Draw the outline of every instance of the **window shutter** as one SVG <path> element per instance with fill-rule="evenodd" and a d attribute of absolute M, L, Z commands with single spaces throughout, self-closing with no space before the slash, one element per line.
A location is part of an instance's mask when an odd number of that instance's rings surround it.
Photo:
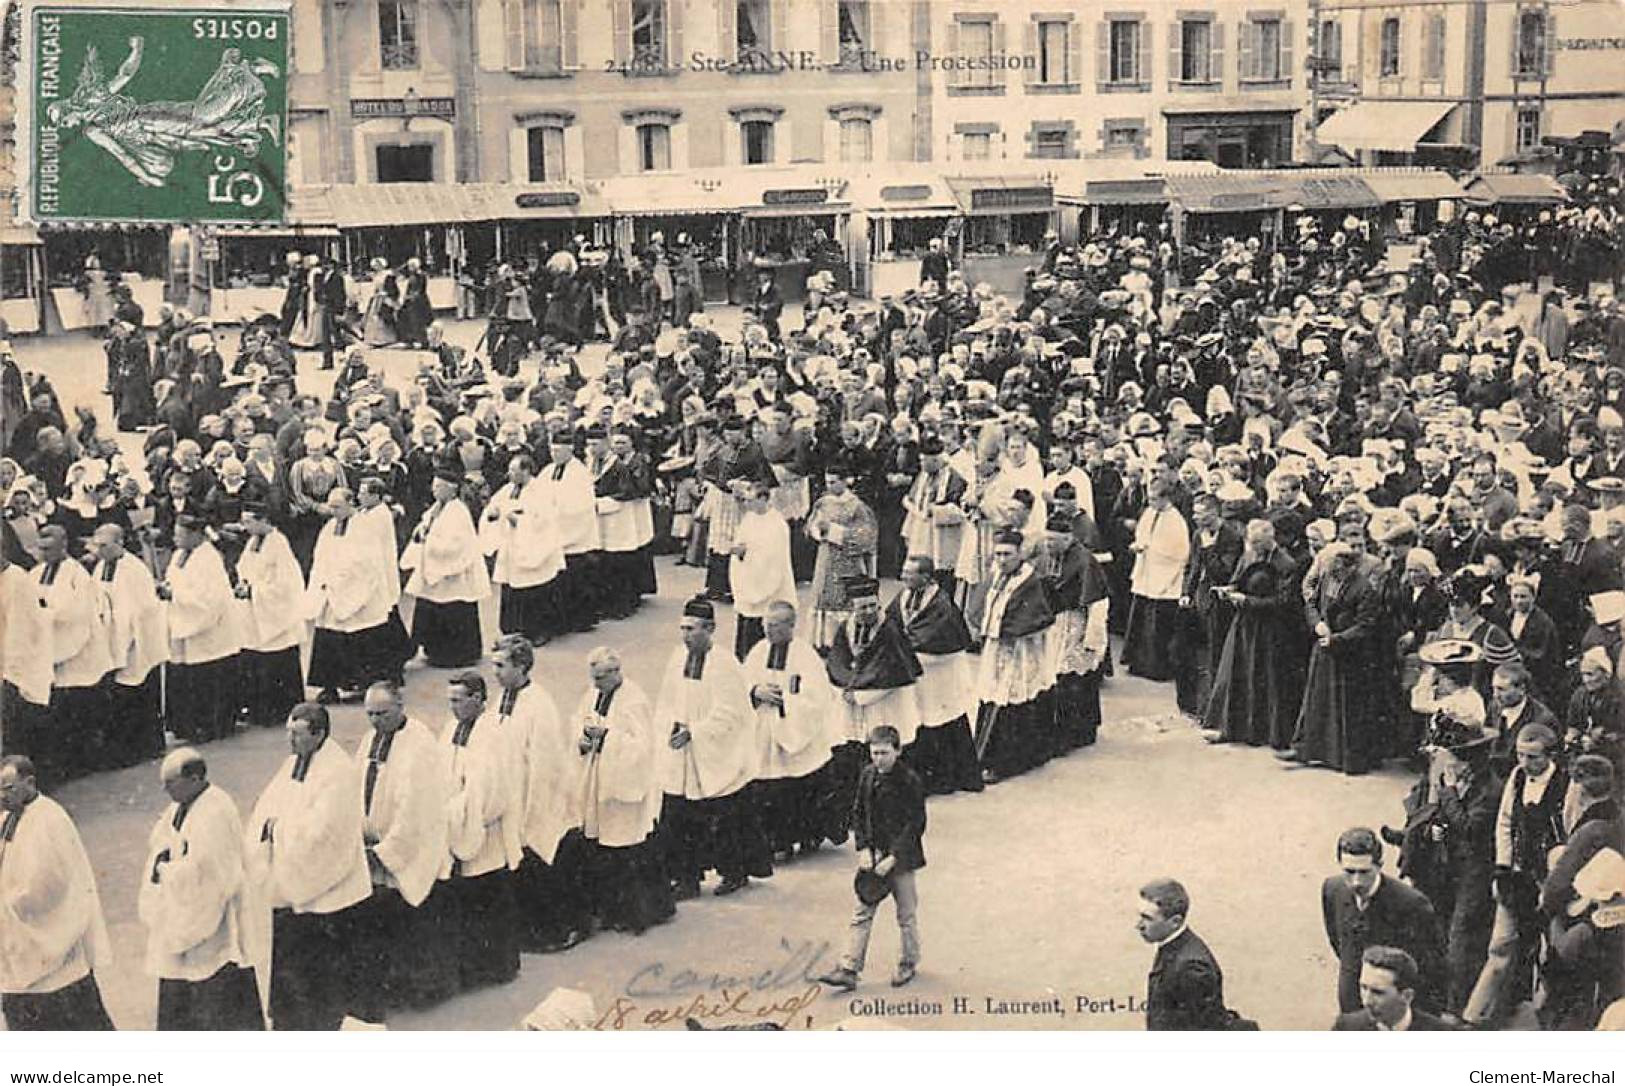
<path fill-rule="evenodd" d="M 837 64 L 840 60 L 839 23 L 839 0 L 819 0 L 820 54 L 826 64 Z"/>
<path fill-rule="evenodd" d="M 1210 39 L 1211 45 L 1209 79 L 1214 82 L 1222 85 L 1225 81 L 1224 60 L 1224 23 L 1216 18 L 1210 24 Z"/>
<path fill-rule="evenodd" d="M 631 35 L 631 0 L 611 0 L 613 41 L 615 62 L 620 65 L 628 65 L 632 54 Z"/>
<path fill-rule="evenodd" d="M 1182 37 L 1183 21 L 1179 19 L 1173 19 L 1167 24 L 1168 44 L 1168 65 L 1167 80 L 1170 85 L 1177 83 L 1182 79 Z"/>
<path fill-rule="evenodd" d="M 1104 85 L 1108 84 L 1111 78 L 1110 63 L 1110 39 L 1111 25 L 1109 21 L 1103 20 L 1097 23 L 1096 46 L 1097 74 L 1096 78 L 1097 84 Z"/>
<path fill-rule="evenodd" d="M 1152 67 L 1151 62 L 1151 37 L 1150 24 L 1142 19 L 1136 25 L 1137 50 L 1135 79 L 1136 83 L 1150 83 Z"/>
<path fill-rule="evenodd" d="M 789 15 L 788 0 L 771 0 L 770 6 L 771 12 L 770 16 L 772 23 L 770 30 L 770 40 L 774 51 L 785 51 L 788 47 L 789 38 L 788 29 Z"/>
<path fill-rule="evenodd" d="M 1042 82 L 1044 73 L 1040 51 L 1040 25 L 1035 19 L 1029 18 L 1022 23 L 1023 55 L 1034 58 L 1034 62 L 1037 66 L 1025 77 L 1027 82 L 1032 83 Z"/>
<path fill-rule="evenodd" d="M 582 126 L 573 124 L 565 129 L 565 169 L 566 177 L 573 180 L 580 180 L 584 175 L 584 142 Z"/>
<path fill-rule="evenodd" d="M 1244 19 L 1238 26 L 1238 75 L 1241 80 L 1250 80 L 1255 78 L 1255 45 L 1256 25 Z"/>
<path fill-rule="evenodd" d="M 1294 44 L 1295 22 L 1290 19 L 1283 19 L 1280 26 L 1280 37 L 1279 78 L 1290 83 L 1294 79 L 1293 60 L 1295 51 Z"/>
<path fill-rule="evenodd" d="M 502 8 L 504 31 L 505 65 L 508 70 L 516 70 L 524 67 L 524 29 L 523 20 L 525 0 L 503 0 Z"/>
<path fill-rule="evenodd" d="M 665 66 L 670 69 L 679 69 L 684 65 L 683 34 L 687 11 L 687 0 L 666 0 L 667 34 Z"/>
<path fill-rule="evenodd" d="M 1550 79 L 1555 73 L 1554 61 L 1555 53 L 1556 29 L 1557 13 L 1548 11 L 1545 21 L 1544 33 L 1542 41 L 1543 53 L 1541 60 L 1543 74 Z"/>
<path fill-rule="evenodd" d="M 1523 20 L 1523 10 L 1520 5 L 1514 9 L 1512 20 L 1512 31 L 1510 35 L 1509 62 L 1508 72 L 1510 78 L 1516 78 L 1522 74 L 1520 61 L 1521 55 Z"/>
<path fill-rule="evenodd" d="M 717 33 L 718 37 L 717 48 L 719 59 L 732 64 L 737 58 L 737 13 L 736 0 L 718 0 L 717 8 L 718 16 Z"/>
<path fill-rule="evenodd" d="M 680 122 L 670 126 L 667 130 L 668 134 L 669 168 L 673 170 L 689 169 L 689 125 L 685 122 Z"/>
<path fill-rule="evenodd" d="M 1082 52 L 1082 22 L 1073 21 L 1065 24 L 1065 32 L 1067 43 L 1067 63 L 1065 76 L 1067 83 L 1081 83 L 1083 67 Z"/>
<path fill-rule="evenodd" d="M 772 124 L 772 149 L 771 161 L 778 165 L 786 165 L 792 162 L 794 149 L 792 123 L 786 113 Z"/>
<path fill-rule="evenodd" d="M 562 67 L 567 70 L 579 69 L 579 0 L 560 0 L 561 56 Z"/>
<path fill-rule="evenodd" d="M 993 27 L 993 53 L 996 58 L 1001 58 L 1006 50 L 1006 25 L 1003 19 L 995 19 Z M 1004 85 L 1008 79 L 1008 69 L 999 66 L 995 71 L 991 82 L 995 85 Z"/>

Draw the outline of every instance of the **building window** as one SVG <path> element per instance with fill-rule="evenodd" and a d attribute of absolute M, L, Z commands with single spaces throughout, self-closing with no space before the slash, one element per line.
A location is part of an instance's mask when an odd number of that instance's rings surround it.
<path fill-rule="evenodd" d="M 556 71 L 562 68 L 562 0 L 504 0 L 507 66 L 511 70 L 538 71 Z"/>
<path fill-rule="evenodd" d="M 418 37 L 418 0 L 378 0 L 381 66 L 387 70 L 417 69 L 419 62 Z"/>
<path fill-rule="evenodd" d="M 1542 11 L 1525 11 L 1519 14 L 1515 61 L 1515 75 L 1521 78 L 1540 78 L 1544 71 L 1547 33 L 1546 16 Z"/>
<path fill-rule="evenodd" d="M 1283 63 L 1283 23 L 1279 18 L 1252 19 L 1243 31 L 1250 39 L 1249 63 L 1244 66 L 1242 78 L 1264 82 L 1274 82 L 1287 78 Z"/>
<path fill-rule="evenodd" d="M 428 183 L 434 180 L 433 169 L 434 145 L 426 143 L 411 144 L 381 144 L 376 147 L 375 154 L 376 180 L 380 183 Z"/>
<path fill-rule="evenodd" d="M 534 183 L 556 181 L 565 178 L 565 149 L 564 128 L 554 125 L 545 125 L 528 128 L 527 135 L 528 180 Z"/>
<path fill-rule="evenodd" d="M 758 165 L 769 164 L 774 161 L 774 122 L 765 120 L 743 121 L 740 125 L 742 144 L 741 162 L 746 165 Z"/>
<path fill-rule="evenodd" d="M 637 126 L 636 132 L 639 161 L 638 166 L 639 170 L 645 172 L 667 170 L 671 169 L 671 130 L 669 125 L 660 123 L 645 123 Z"/>
<path fill-rule="evenodd" d="M 987 160 L 991 158 L 991 148 L 992 134 L 988 132 L 967 132 L 961 136 L 961 158 L 965 160 Z"/>
<path fill-rule="evenodd" d="M 1213 22 L 1206 19 L 1184 19 L 1179 24 L 1179 67 L 1175 77 L 1182 83 L 1208 83 L 1215 80 L 1212 62 L 1213 34 Z"/>
<path fill-rule="evenodd" d="M 752 57 L 760 57 L 771 52 L 772 42 L 768 0 L 736 0 L 735 41 L 737 55 L 742 61 Z"/>
<path fill-rule="evenodd" d="M 1317 49 L 1322 73 L 1331 81 L 1340 81 L 1342 69 L 1341 23 L 1336 20 L 1323 20 L 1320 25 Z"/>
<path fill-rule="evenodd" d="M 668 35 L 664 0 L 632 0 L 632 65 L 634 70 L 646 70 L 664 68 L 667 62 L 666 56 Z"/>
<path fill-rule="evenodd" d="M 984 87 L 993 86 L 995 73 L 991 60 L 994 54 L 995 30 L 993 20 L 965 20 L 958 24 L 961 56 L 971 64 L 975 65 L 978 58 L 989 58 L 982 66 L 973 66 L 958 75 L 958 85 Z"/>
<path fill-rule="evenodd" d="M 1539 146 L 1541 138 L 1541 111 L 1539 106 L 1522 106 L 1517 109 L 1516 118 L 1516 151 L 1526 152 Z"/>
<path fill-rule="evenodd" d="M 1145 127 L 1137 122 L 1113 122 L 1107 121 L 1103 131 L 1103 150 L 1110 152 L 1117 151 L 1140 151 L 1145 137 Z"/>
<path fill-rule="evenodd" d="M 1444 77 L 1446 41 L 1446 20 L 1444 14 L 1433 14 L 1428 17 L 1425 28 L 1422 79 L 1430 81 L 1442 81 Z"/>
<path fill-rule="evenodd" d="M 1062 126 L 1034 126 L 1032 138 L 1032 158 L 1069 158 L 1069 130 Z"/>
<path fill-rule="evenodd" d="M 1078 81 L 1078 75 L 1070 70 L 1070 41 L 1071 23 L 1059 20 L 1043 20 L 1037 24 L 1038 66 L 1038 82 L 1045 84 L 1067 84 Z"/>
<path fill-rule="evenodd" d="M 1141 44 L 1144 28 L 1139 20 L 1115 19 L 1109 21 L 1107 69 L 1107 81 L 1116 84 L 1136 84 L 1145 81 L 1141 66 Z"/>
<path fill-rule="evenodd" d="M 840 162 L 870 162 L 873 157 L 873 124 L 868 118 L 847 118 L 839 122 L 840 145 L 839 150 Z"/>
<path fill-rule="evenodd" d="M 1396 17 L 1388 17 L 1383 20 L 1380 27 L 1379 52 L 1379 75 L 1385 78 L 1398 77 L 1400 73 L 1400 20 Z"/>
<path fill-rule="evenodd" d="M 871 6 L 868 0 L 839 0 L 838 11 L 838 44 L 840 55 L 840 63 L 844 66 L 860 66 L 863 62 L 864 54 L 870 47 L 871 33 L 870 28 Z"/>

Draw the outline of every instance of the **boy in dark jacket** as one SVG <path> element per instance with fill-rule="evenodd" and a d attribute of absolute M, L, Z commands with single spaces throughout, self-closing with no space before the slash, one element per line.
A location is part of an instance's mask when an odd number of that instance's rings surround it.
<path fill-rule="evenodd" d="M 853 826 L 860 870 L 871 870 L 890 881 L 891 896 L 895 901 L 901 942 L 900 961 L 891 980 L 892 987 L 903 987 L 915 977 L 919 958 L 918 899 L 915 872 L 925 866 L 922 837 L 926 827 L 925 792 L 918 774 L 899 761 L 900 735 L 894 726 L 878 725 L 867 736 L 872 765 L 862 769 L 853 811 Z M 847 951 L 836 968 L 820 977 L 820 982 L 848 991 L 855 989 L 865 962 L 870 933 L 879 905 L 860 902 L 856 904 Z"/>

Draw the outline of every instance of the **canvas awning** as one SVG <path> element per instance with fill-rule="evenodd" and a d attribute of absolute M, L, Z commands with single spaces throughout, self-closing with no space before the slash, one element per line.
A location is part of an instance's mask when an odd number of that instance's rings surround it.
<path fill-rule="evenodd" d="M 1452 101 L 1399 102 L 1395 101 L 1361 101 L 1332 115 L 1317 128 L 1315 138 L 1318 143 L 1335 145 L 1349 151 L 1413 152 L 1418 144 L 1455 107 Z"/>
<path fill-rule="evenodd" d="M 275 223 L 222 227 L 212 231 L 218 237 L 331 237 L 339 235 L 327 188 L 320 186 L 293 186 L 288 191 L 285 223 Z"/>
<path fill-rule="evenodd" d="M 1362 174 L 1362 179 L 1383 203 L 1466 198 L 1466 192 L 1456 180 L 1444 172 L 1436 170 L 1419 171 L 1373 172 Z"/>
<path fill-rule="evenodd" d="M 815 173 L 798 169 L 741 168 L 700 173 L 634 175 L 609 179 L 602 183 L 603 197 L 613 215 L 633 217 L 734 214 L 755 217 L 837 214 L 852 209 L 846 197 L 847 182 L 833 183 L 822 166 Z"/>
<path fill-rule="evenodd" d="M 862 211 L 872 218 L 919 218 L 948 216 L 958 214 L 959 206 L 952 191 L 940 176 L 934 173 L 909 171 L 900 168 L 879 173 L 862 175 L 853 179 L 847 191 L 848 200 L 853 207 Z"/>
<path fill-rule="evenodd" d="M 1556 204 L 1567 200 L 1567 192 L 1553 177 L 1543 174 L 1487 174 L 1473 178 L 1467 184 L 1465 190 L 1469 200 L 1483 205 L 1502 204 Z"/>
<path fill-rule="evenodd" d="M 962 214 L 970 216 L 1048 212 L 1055 208 L 1054 186 L 1050 180 L 1037 177 L 991 178 L 949 178 L 946 182 L 953 194 Z"/>
<path fill-rule="evenodd" d="M 34 246 L 42 244 L 42 240 L 37 230 L 31 226 L 18 224 L 0 227 L 0 245 L 15 246 Z"/>
<path fill-rule="evenodd" d="M 597 193 L 579 186 L 507 183 L 402 183 L 333 185 L 326 192 L 336 226 L 343 228 L 414 226 L 552 218 L 565 219 L 608 216 L 608 206 Z"/>
<path fill-rule="evenodd" d="M 1227 171 L 1216 174 L 1167 178 L 1168 199 L 1190 213 L 1204 214 L 1301 208 L 1307 210 L 1333 210 L 1377 207 L 1382 202 L 1360 177 L 1326 171 Z"/>
<path fill-rule="evenodd" d="M 1082 199 L 1083 203 L 1091 205 L 1140 205 L 1166 202 L 1166 180 L 1162 178 L 1140 178 L 1142 179 L 1096 180 L 1086 182 Z"/>

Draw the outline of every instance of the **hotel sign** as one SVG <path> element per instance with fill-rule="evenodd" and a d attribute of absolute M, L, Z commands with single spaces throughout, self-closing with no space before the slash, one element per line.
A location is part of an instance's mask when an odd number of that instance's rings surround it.
<path fill-rule="evenodd" d="M 450 119 L 455 116 L 455 99 L 450 97 L 425 97 L 416 100 L 409 111 L 407 100 L 402 98 L 360 98 L 351 100 L 351 115 L 355 119 L 404 118 L 424 117 L 429 118 Z"/>

